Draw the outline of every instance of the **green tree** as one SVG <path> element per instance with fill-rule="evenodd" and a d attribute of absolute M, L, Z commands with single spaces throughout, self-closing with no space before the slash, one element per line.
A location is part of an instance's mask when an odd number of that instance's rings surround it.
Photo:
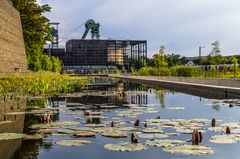
<path fill-rule="evenodd" d="M 40 62 L 42 57 L 43 49 L 46 42 L 51 40 L 51 29 L 49 24 L 49 20 L 44 16 L 42 15 L 46 12 L 50 12 L 51 8 L 47 5 L 39 6 L 36 1 L 37 0 L 12 0 L 14 7 L 20 12 L 22 24 L 23 32 L 27 57 L 28 65 L 29 69 L 33 71 L 37 71 L 41 70 Z"/>
<path fill-rule="evenodd" d="M 181 63 L 181 55 L 176 54 L 172 53 L 173 54 L 168 54 L 166 57 L 167 62 L 169 67 L 173 67 L 174 66 L 182 64 Z"/>
<path fill-rule="evenodd" d="M 52 67 L 53 68 L 52 62 L 49 56 L 46 55 L 42 55 L 41 60 L 41 62 L 42 70 L 47 71 L 52 71 Z"/>
<path fill-rule="evenodd" d="M 221 54 L 220 43 L 221 42 L 217 41 L 213 43 L 212 44 L 212 51 L 209 53 L 208 58 L 209 63 L 213 65 L 216 65 L 224 63 L 223 58 Z"/>
<path fill-rule="evenodd" d="M 52 67 L 52 71 L 55 72 L 60 72 L 62 69 L 62 63 L 57 57 L 51 56 Z"/>
<path fill-rule="evenodd" d="M 211 50 L 210 54 L 212 57 L 221 55 L 220 42 L 218 41 L 216 41 L 210 45 L 212 45 L 212 52 Z"/>
<path fill-rule="evenodd" d="M 238 61 L 236 57 L 233 57 L 232 60 L 232 69 L 234 72 L 234 76 L 235 78 L 238 72 Z"/>
<path fill-rule="evenodd" d="M 166 61 L 165 52 L 165 46 L 161 45 L 163 46 L 160 46 L 160 48 L 159 53 L 154 55 L 153 58 L 156 68 L 158 69 L 158 73 L 160 73 L 162 69 L 163 69 L 168 65 Z"/>

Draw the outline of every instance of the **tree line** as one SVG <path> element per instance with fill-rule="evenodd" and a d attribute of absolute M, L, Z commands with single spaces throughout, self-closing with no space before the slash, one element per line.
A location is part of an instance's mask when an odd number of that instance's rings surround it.
<path fill-rule="evenodd" d="M 227 64 L 240 63 L 240 56 L 223 56 L 220 47 L 220 43 L 221 42 L 217 41 L 213 43 L 212 44 L 212 49 L 210 53 L 206 56 L 200 58 L 198 57 L 190 58 L 183 56 L 179 54 L 171 53 L 167 54 L 165 48 L 165 46 L 160 46 L 160 48 L 159 52 L 153 55 L 153 58 L 147 58 L 146 60 L 147 66 L 154 67 L 158 67 L 160 63 L 160 67 L 166 66 L 171 67 L 181 65 L 183 65 L 187 63 L 187 61 L 191 60 L 193 61 L 195 65 L 222 65 Z"/>
<path fill-rule="evenodd" d="M 51 11 L 51 7 L 48 5 L 43 5 L 41 6 L 37 4 L 36 0 L 12 0 L 13 4 L 13 5 L 20 13 L 20 14 L 22 25 L 24 39 L 27 58 L 28 65 L 28 69 L 35 72 L 43 70 L 44 71 L 48 71 L 59 72 L 61 71 L 62 63 L 58 58 L 54 57 L 50 57 L 46 55 L 43 53 L 46 42 L 52 40 L 51 32 L 51 28 L 49 24 L 49 19 L 44 16 L 43 14 Z"/>
<path fill-rule="evenodd" d="M 184 65 L 189 61 L 187 57 L 172 53 L 166 55 L 165 46 L 160 46 L 159 52 L 153 55 L 153 58 L 146 58 L 146 65 L 138 71 L 136 73 L 132 67 L 131 71 L 139 75 L 150 75 L 171 76 L 175 76 L 198 77 L 240 77 L 239 68 L 240 56 L 230 56 L 224 57 L 221 52 L 220 45 L 220 41 L 215 41 L 217 42 L 212 43 L 212 49 L 208 56 L 199 58 L 199 57 L 193 59 L 192 61 L 197 65 L 193 66 L 195 67 Z M 226 64 L 232 64 L 229 66 Z"/>

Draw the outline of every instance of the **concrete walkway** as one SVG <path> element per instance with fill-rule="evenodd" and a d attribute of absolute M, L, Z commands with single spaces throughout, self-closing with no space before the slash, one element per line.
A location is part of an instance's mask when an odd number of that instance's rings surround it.
<path fill-rule="evenodd" d="M 213 79 L 205 78 L 207 79 L 201 78 L 194 78 L 174 77 L 170 77 L 148 76 L 134 76 L 112 75 L 108 75 L 111 77 L 119 78 L 125 80 L 141 84 L 145 84 L 150 86 L 164 88 L 177 91 L 186 93 L 198 96 L 209 98 L 221 98 L 219 99 L 228 98 L 240 98 L 240 80 L 236 79 Z M 182 82 L 185 81 L 187 82 Z M 230 87 L 233 86 L 235 87 Z"/>

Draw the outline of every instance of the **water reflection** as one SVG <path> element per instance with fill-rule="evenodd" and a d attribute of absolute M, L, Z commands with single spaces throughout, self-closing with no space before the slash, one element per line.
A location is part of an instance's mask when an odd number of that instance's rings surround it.
<path fill-rule="evenodd" d="M 113 81 L 101 81 L 99 82 L 107 82 L 103 85 L 95 85 L 94 83 L 87 89 L 80 93 L 70 97 L 62 97 L 60 98 L 56 97 L 41 99 L 22 100 L 18 102 L 8 102 L 0 104 L 0 133 L 4 133 L 8 132 L 15 133 L 34 133 L 29 127 L 30 125 L 41 123 L 42 113 L 26 114 L 8 114 L 12 112 L 20 112 L 46 110 L 54 113 L 51 117 L 53 121 L 76 120 L 70 114 L 78 113 L 82 110 L 90 109 L 94 112 L 99 112 L 113 114 L 110 110 L 123 109 L 125 104 L 139 105 L 156 104 L 160 106 L 161 111 L 150 116 L 143 117 L 145 118 L 154 116 L 155 117 L 160 115 L 166 118 L 211 118 L 218 116 L 237 118 L 237 115 L 232 114 L 233 112 L 229 109 L 230 105 L 235 107 L 231 108 L 237 112 L 240 111 L 235 109 L 240 103 L 238 100 L 217 100 L 199 99 L 195 97 L 163 89 L 153 89 L 146 86 L 129 83 L 130 82 L 125 83 L 119 82 L 113 83 Z M 0 141 L 0 159 L 12 159 L 39 158 L 39 156 L 43 150 L 51 153 L 57 153 L 51 150 L 56 150 L 55 143 L 55 139 L 47 135 L 43 141 L 34 141 L 16 140 Z M 100 124 L 104 121 L 100 118 L 87 118 L 78 120 L 85 124 Z M 179 105 L 187 108 L 183 111 L 170 111 L 166 108 Z M 206 104 L 212 104 L 208 108 Z M 221 107 L 225 104 L 228 107 Z"/>
<path fill-rule="evenodd" d="M 12 115 L 6 114 L 15 111 L 25 111 L 26 107 L 26 101 L 24 100 L 22 100 L 18 102 L 4 102 L 6 103 L 1 102 L 0 109 L 0 133 L 8 133 L 12 132 L 21 133 L 23 132 L 24 126 L 25 115 Z M 14 156 L 15 151 L 21 147 L 21 140 L 12 140 L 10 141 L 0 141 L 0 158 L 3 159 L 8 159 L 13 157 L 11 156 Z"/>

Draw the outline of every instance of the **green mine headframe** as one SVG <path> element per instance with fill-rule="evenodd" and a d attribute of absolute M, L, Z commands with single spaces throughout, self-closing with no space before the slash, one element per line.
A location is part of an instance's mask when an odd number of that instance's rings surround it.
<path fill-rule="evenodd" d="M 95 22 L 94 20 L 90 19 L 85 23 L 85 31 L 81 39 L 82 39 L 82 40 L 86 38 L 89 31 L 91 30 L 91 38 L 94 39 L 94 38 L 98 39 L 100 38 L 99 27 L 100 29 L 100 24 Z"/>

